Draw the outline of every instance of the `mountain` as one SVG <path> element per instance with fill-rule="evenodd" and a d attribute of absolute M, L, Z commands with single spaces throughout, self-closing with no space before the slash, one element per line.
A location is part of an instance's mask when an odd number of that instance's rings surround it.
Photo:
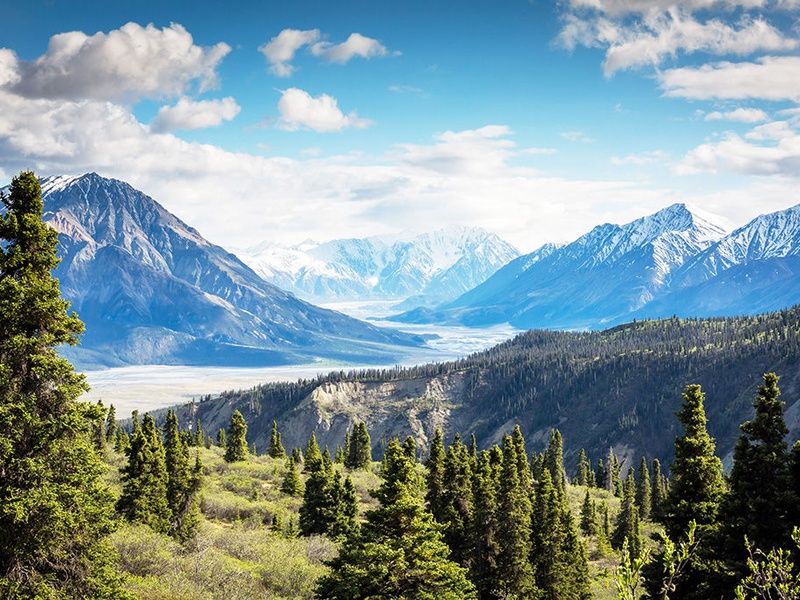
<path fill-rule="evenodd" d="M 307 241 L 295 246 L 284 247 L 267 242 L 254 247 L 237 251 L 238 255 L 267 281 L 291 291 L 302 297 L 321 300 L 364 298 L 372 297 L 405 300 L 412 305 L 435 303 L 451 300 L 484 281 L 497 270 L 520 254 L 515 248 L 497 236 L 479 228 L 453 227 L 390 242 L 376 237 L 337 240 L 321 243 Z"/>
<path fill-rule="evenodd" d="M 620 321 L 647 304 L 667 289 L 676 270 L 725 235 L 725 231 L 709 218 L 683 204 L 677 204 L 624 225 L 602 224 L 571 243 L 560 247 L 547 245 L 508 264 L 483 283 L 451 302 L 434 309 L 420 309 L 399 315 L 394 320 L 409 322 L 452 322 L 478 326 L 507 322 L 518 327 L 579 328 L 596 327 Z"/>
<path fill-rule="evenodd" d="M 674 439 L 681 429 L 675 417 L 685 384 L 698 383 L 704 387 L 710 432 L 716 437 L 719 454 L 729 459 L 739 432 L 738 424 L 752 415 L 752 400 L 764 372 L 776 371 L 780 376 L 791 440 L 800 435 L 800 307 L 752 317 L 636 321 L 603 331 L 581 332 L 534 330 L 462 360 L 400 369 L 337 373 L 295 383 L 269 383 L 244 391 L 233 391 L 179 408 L 180 419 L 187 424 L 199 418 L 205 431 L 216 431 L 227 424 L 233 410 L 239 409 L 249 422 L 249 441 L 262 448 L 267 444 L 273 419 L 277 419 L 286 448 L 302 447 L 313 430 L 322 446 L 334 450 L 356 419 L 367 422 L 377 455 L 388 438 L 414 436 L 425 448 L 436 427 L 442 427 L 448 440 L 457 431 L 464 437 L 474 433 L 480 446 L 490 445 L 519 423 L 533 451 L 545 447 L 550 429 L 557 426 L 564 435 L 568 465 L 574 465 L 579 448 L 585 448 L 594 460 L 606 456 L 610 445 L 631 464 L 645 454 L 670 464 Z"/>
<path fill-rule="evenodd" d="M 259 365 L 306 361 L 321 357 L 374 361 L 392 360 L 400 346 L 421 344 L 421 338 L 386 329 L 382 329 L 307 303 L 263 280 L 237 257 L 204 239 L 200 234 L 149 197 L 124 182 L 89 173 L 79 177 L 58 176 L 41 180 L 45 207 L 44 219 L 59 232 L 61 262 L 56 272 L 64 295 L 87 325 L 81 346 L 65 351 L 83 366 L 158 363 Z"/>

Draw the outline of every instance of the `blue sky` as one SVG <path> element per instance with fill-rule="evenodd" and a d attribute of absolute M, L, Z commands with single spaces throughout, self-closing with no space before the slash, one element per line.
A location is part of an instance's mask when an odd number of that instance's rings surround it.
<path fill-rule="evenodd" d="M 568 241 L 598 222 L 629 220 L 675 201 L 687 201 L 738 225 L 759 213 L 796 205 L 800 162 L 800 41 L 798 0 L 566 0 L 555 2 L 506 0 L 502 2 L 340 2 L 230 3 L 214 2 L 6 2 L 0 56 L 0 174 L 5 181 L 20 168 L 33 168 L 44 175 L 92 170 L 126 180 L 154 196 L 212 240 L 232 247 L 272 239 L 283 242 L 433 229 L 445 225 L 484 225 L 528 251 L 546 241 Z"/>

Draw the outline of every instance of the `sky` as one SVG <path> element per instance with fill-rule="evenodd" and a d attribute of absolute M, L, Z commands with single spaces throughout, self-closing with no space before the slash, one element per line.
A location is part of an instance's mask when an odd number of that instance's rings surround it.
<path fill-rule="evenodd" d="M 252 245 L 429 231 L 451 225 L 482 226 L 529 252 L 545 242 L 568 242 L 599 223 L 628 221 L 679 201 L 715 214 L 726 227 L 740 226 L 756 215 L 800 204 L 800 0 L 529 0 L 376 2 L 372 1 L 198 2 L 4 0 L 0 48 L 0 184 L 24 168 L 44 176 L 90 172 L 121 179 L 149 194 L 212 241 L 233 249 Z"/>

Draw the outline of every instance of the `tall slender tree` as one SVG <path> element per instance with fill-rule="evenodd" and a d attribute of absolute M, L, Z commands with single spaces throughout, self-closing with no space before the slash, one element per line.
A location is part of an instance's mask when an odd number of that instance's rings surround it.
<path fill-rule="evenodd" d="M 637 558 L 641 555 L 642 546 L 639 513 L 636 503 L 636 484 L 632 468 L 623 485 L 623 497 L 613 533 L 611 538 L 612 546 L 617 549 L 621 549 L 626 542 L 629 554 L 633 558 Z"/>
<path fill-rule="evenodd" d="M 312 473 L 322 467 L 322 455 L 314 432 L 312 431 L 304 453 L 304 459 L 303 463 L 304 467 L 304 472 Z"/>
<path fill-rule="evenodd" d="M 581 447 L 579 454 L 577 472 L 577 484 L 583 486 L 588 486 L 590 482 L 591 465 L 585 450 Z"/>
<path fill-rule="evenodd" d="M 437 427 L 435 430 L 428 457 L 425 463 L 426 469 L 426 505 L 437 521 L 443 522 L 443 510 L 442 497 L 444 485 L 444 470 L 445 452 L 442 431 Z"/>
<path fill-rule="evenodd" d="M 167 415 L 164 430 L 165 462 L 167 477 L 167 501 L 170 511 L 170 535 L 182 541 L 188 541 L 194 537 L 199 520 L 199 514 L 197 494 L 201 485 L 200 476 L 202 466 L 197 452 L 194 469 L 190 463 L 189 450 L 185 436 L 181 435 L 176 414 L 171 409 Z"/>
<path fill-rule="evenodd" d="M 273 420 L 270 440 L 268 450 L 268 454 L 270 457 L 280 459 L 285 458 L 286 454 L 285 449 L 282 443 L 281 435 L 278 429 L 276 420 Z"/>
<path fill-rule="evenodd" d="M 497 506 L 497 490 L 489 453 L 483 450 L 477 459 L 472 481 L 473 485 L 473 516 L 470 526 L 470 545 L 471 555 L 469 563 L 471 581 L 475 584 L 480 598 L 494 598 L 494 591 L 501 587 L 497 577 L 497 561 L 500 550 L 500 543 L 498 539 Z"/>
<path fill-rule="evenodd" d="M 50 274 L 57 265 L 57 233 L 42 221 L 43 205 L 39 181 L 33 172 L 24 172 L 13 178 L 8 195 L 0 195 L 4 210 L 0 212 L 0 597 L 51 598 L 124 597 L 105 538 L 112 529 L 113 499 L 102 481 L 103 467 L 90 438 L 101 416 L 96 406 L 77 402 L 78 396 L 88 389 L 84 376 L 77 374 L 70 363 L 55 351 L 58 346 L 76 344 L 84 326 L 61 296 L 58 281 Z"/>
<path fill-rule="evenodd" d="M 667 492 L 663 476 L 659 459 L 655 458 L 652 462 L 652 470 L 653 474 L 652 481 L 651 506 L 651 515 L 656 520 L 661 520 L 662 516 L 663 508 L 666 498 Z"/>
<path fill-rule="evenodd" d="M 371 440 L 365 422 L 356 422 L 350 437 L 349 446 L 349 452 L 345 459 L 345 466 L 351 469 L 367 469 L 371 465 L 372 459 Z"/>
<path fill-rule="evenodd" d="M 639 510 L 639 515 L 641 519 L 646 520 L 650 518 L 651 510 L 652 506 L 651 499 L 652 488 L 648 463 L 645 457 L 643 456 L 640 463 L 636 485 L 636 503 Z"/>
<path fill-rule="evenodd" d="M 460 439 L 456 439 L 448 448 L 445 456 L 443 486 L 441 497 L 442 508 L 441 521 L 447 525 L 444 534 L 444 538 L 451 550 L 451 558 L 463 566 L 467 565 L 470 551 L 469 544 L 470 530 L 473 508 L 471 463 L 468 449 Z"/>
<path fill-rule="evenodd" d="M 224 458 L 226 462 L 239 462 L 247 459 L 249 452 L 246 438 L 247 434 L 247 424 L 240 411 L 235 410 L 231 417 L 226 437 L 226 442 Z"/>
<path fill-rule="evenodd" d="M 118 428 L 116 421 L 116 414 L 114 404 L 110 404 L 108 412 L 106 418 L 106 423 L 105 432 L 106 442 L 110 444 L 116 440 L 116 435 Z"/>
<path fill-rule="evenodd" d="M 291 496 L 301 496 L 304 491 L 304 485 L 302 479 L 299 474 L 294 458 L 290 456 L 287 460 L 285 469 L 281 485 L 281 491 Z"/>
<path fill-rule="evenodd" d="M 550 437 L 547 450 L 545 454 L 545 464 L 551 475 L 553 485 L 556 491 L 561 495 L 565 494 L 566 486 L 566 477 L 563 459 L 563 439 L 559 429 L 553 429 L 550 433 Z"/>

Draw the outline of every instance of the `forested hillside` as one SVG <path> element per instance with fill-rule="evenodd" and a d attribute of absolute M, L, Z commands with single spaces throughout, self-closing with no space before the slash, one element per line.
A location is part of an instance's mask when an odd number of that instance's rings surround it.
<path fill-rule="evenodd" d="M 579 448 L 585 448 L 594 456 L 602 456 L 612 445 L 624 459 L 645 453 L 668 461 L 671 457 L 681 390 L 688 383 L 701 383 L 707 394 L 707 409 L 720 456 L 728 457 L 738 433 L 738 424 L 751 415 L 750 401 L 763 372 L 776 371 L 781 375 L 791 435 L 800 431 L 800 404 L 796 403 L 800 382 L 800 307 L 754 317 L 685 320 L 677 319 L 635 322 L 600 332 L 567 332 L 533 331 L 459 361 L 406 368 L 338 373 L 290 384 L 267 384 L 245 391 L 231 391 L 179 409 L 182 423 L 198 419 L 209 432 L 224 426 L 234 409 L 240 409 L 251 424 L 250 441 L 263 448 L 273 419 L 277 419 L 290 446 L 301 445 L 311 429 L 315 431 L 321 443 L 332 448 L 341 443 L 346 430 L 359 418 L 368 423 L 377 452 L 391 436 L 414 435 L 418 442 L 427 444 L 436 425 L 447 432 L 474 433 L 481 447 L 498 440 L 514 423 L 519 422 L 532 450 L 542 448 L 549 430 L 557 425 L 564 433 L 567 457 L 575 456 Z"/>

